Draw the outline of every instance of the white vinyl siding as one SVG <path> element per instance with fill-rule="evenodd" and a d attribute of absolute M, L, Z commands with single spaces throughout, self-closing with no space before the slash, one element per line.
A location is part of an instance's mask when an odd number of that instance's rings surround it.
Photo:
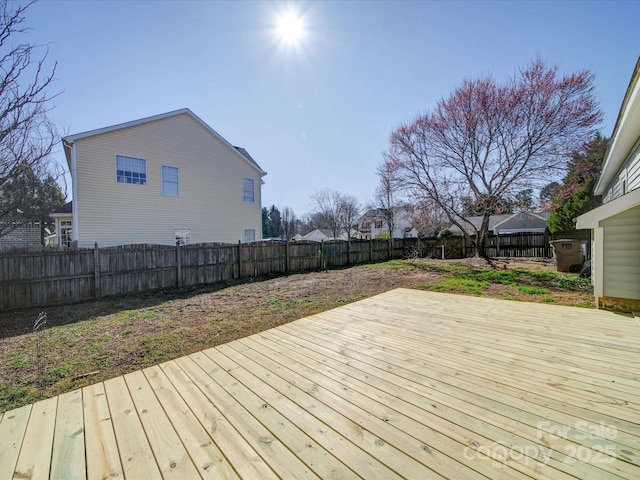
<path fill-rule="evenodd" d="M 623 167 L 621 168 L 616 177 L 611 183 L 603 196 L 603 204 L 613 200 L 627 193 L 640 187 L 640 146 L 637 146 Z"/>
<path fill-rule="evenodd" d="M 178 196 L 179 188 L 179 172 L 177 167 L 162 166 L 162 194 L 166 196 Z"/>
<path fill-rule="evenodd" d="M 605 220 L 601 223 L 604 228 L 603 275 L 605 296 L 633 299 L 640 299 L 640 256 L 639 252 L 640 238 L 640 206 L 628 210 Z"/>
<path fill-rule="evenodd" d="M 258 237 L 261 231 L 261 219 L 260 172 L 187 113 L 82 139 L 75 141 L 77 194 L 74 198 L 74 213 L 78 219 L 79 247 L 92 247 L 95 241 L 104 246 L 138 243 L 175 245 L 174 228 L 186 225 L 192 227 L 191 243 L 215 242 L 236 243 L 244 238 L 244 229 L 254 228 Z M 146 159 L 147 188 L 137 188 L 114 181 L 114 155 L 124 152 L 131 157 Z M 170 165 L 179 169 L 181 187 L 179 197 L 162 196 L 162 167 Z M 239 179 L 253 179 L 255 187 L 254 203 L 245 203 L 239 193 Z"/>
<path fill-rule="evenodd" d="M 627 175 L 627 179 L 628 191 L 634 190 L 640 187 L 640 146 L 638 146 L 632 155 L 626 167 Z"/>

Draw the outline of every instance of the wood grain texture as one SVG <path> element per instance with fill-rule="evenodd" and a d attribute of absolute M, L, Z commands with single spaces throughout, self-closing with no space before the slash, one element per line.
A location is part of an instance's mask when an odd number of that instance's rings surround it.
<path fill-rule="evenodd" d="M 322 478 L 565 479 L 586 478 L 603 480 L 640 478 L 640 326 L 633 317 L 608 312 L 398 289 L 216 347 L 8 412 L 0 416 L 0 478 Z"/>

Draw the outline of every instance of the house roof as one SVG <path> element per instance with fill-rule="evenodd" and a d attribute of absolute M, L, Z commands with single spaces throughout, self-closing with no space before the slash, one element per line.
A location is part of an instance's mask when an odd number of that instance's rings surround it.
<path fill-rule="evenodd" d="M 374 208 L 376 209 L 371 209 L 367 211 L 360 217 L 359 221 L 360 223 L 364 221 L 370 221 L 379 218 L 385 218 L 388 213 L 388 209 L 380 208 Z"/>
<path fill-rule="evenodd" d="M 331 238 L 334 235 L 331 233 L 327 234 L 328 230 L 315 229 L 301 236 L 300 239 L 305 241 L 310 240 L 315 241 L 314 238 L 321 238 L 322 240 Z"/>
<path fill-rule="evenodd" d="M 602 195 L 614 179 L 627 158 L 638 139 L 638 132 L 640 132 L 640 56 L 637 62 L 624 98 L 605 157 L 602 172 L 594 190 L 595 195 Z"/>
<path fill-rule="evenodd" d="M 480 229 L 483 220 L 483 216 L 471 216 L 469 217 L 464 217 L 467 222 L 460 222 L 464 227 L 468 227 L 472 226 L 476 229 Z M 489 221 L 489 228 L 490 230 L 494 228 L 496 224 L 501 223 L 510 218 L 513 214 L 504 214 L 502 215 L 494 215 L 490 216 Z M 449 230 L 460 231 L 458 227 L 454 225 Z"/>
<path fill-rule="evenodd" d="M 63 137 L 63 144 L 68 164 L 71 165 L 71 158 L 70 147 L 75 141 L 83 139 L 145 124 L 185 114 L 188 115 L 219 140 L 233 150 L 237 155 L 250 164 L 259 171 L 261 175 L 266 175 L 266 173 L 244 148 L 231 145 L 228 141 L 214 130 L 188 108 L 184 108 L 178 110 L 110 126 L 84 132 Z"/>
<path fill-rule="evenodd" d="M 50 213 L 50 216 L 67 216 L 72 214 L 72 205 L 73 203 L 74 202 L 70 201 L 65 204 L 57 208 Z"/>
<path fill-rule="evenodd" d="M 577 217 L 576 224 L 576 229 L 591 229 L 600 227 L 600 222 L 625 211 L 635 207 L 640 206 L 640 189 L 635 189 L 630 192 L 600 206 Z"/>
<path fill-rule="evenodd" d="M 489 217 L 489 230 L 494 230 L 498 228 L 503 224 L 515 218 L 523 213 L 539 219 L 546 222 L 547 218 L 545 218 L 544 214 L 538 214 L 527 211 L 519 211 L 515 213 L 509 214 L 493 215 Z M 464 217 L 476 230 L 479 230 L 482 224 L 483 216 Z M 460 229 L 455 225 L 450 227 L 450 231 L 454 232 L 460 232 Z M 473 227 L 464 222 L 460 222 L 467 231 Z"/>
<path fill-rule="evenodd" d="M 365 221 L 369 221 L 377 219 L 381 219 L 386 220 L 390 209 L 384 208 L 375 208 L 366 211 L 359 219 L 357 223 L 361 223 Z M 391 207 L 396 216 L 404 214 L 409 214 L 410 210 L 405 206 Z"/>

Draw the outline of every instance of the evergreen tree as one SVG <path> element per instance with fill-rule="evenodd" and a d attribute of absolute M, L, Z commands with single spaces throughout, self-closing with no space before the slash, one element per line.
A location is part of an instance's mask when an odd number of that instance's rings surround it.
<path fill-rule="evenodd" d="M 549 230 L 552 232 L 575 230 L 575 224 L 574 219 L 578 216 L 601 205 L 601 197 L 593 194 L 594 187 L 600 175 L 609 140 L 598 133 L 593 139 L 583 145 L 578 151 L 574 152 L 568 166 L 568 170 L 562 184 L 558 189 L 551 207 L 551 213 L 548 223 Z"/>

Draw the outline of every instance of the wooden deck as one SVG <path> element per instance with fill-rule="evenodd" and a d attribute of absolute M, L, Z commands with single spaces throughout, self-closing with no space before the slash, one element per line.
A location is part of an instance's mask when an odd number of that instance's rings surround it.
<path fill-rule="evenodd" d="M 634 317 L 584 309 L 503 301 L 398 289 L 208 350 L 10 411 L 0 417 L 0 478 L 94 479 L 213 478 L 364 478 L 379 479 L 402 478 L 509 479 L 513 478 L 592 479 L 640 478 L 640 323 Z"/>

